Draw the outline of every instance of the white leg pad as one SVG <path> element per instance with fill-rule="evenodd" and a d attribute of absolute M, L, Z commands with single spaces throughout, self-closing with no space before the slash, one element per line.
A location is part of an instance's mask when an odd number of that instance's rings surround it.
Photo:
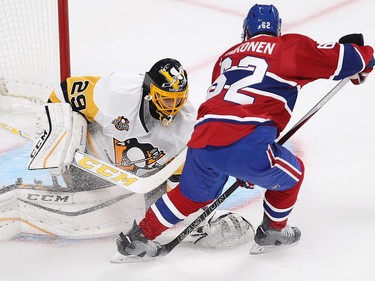
<path fill-rule="evenodd" d="M 84 117 L 79 114 L 80 113 L 73 112 L 70 105 L 66 103 L 59 103 L 57 104 L 47 104 L 40 107 L 37 113 L 36 135 L 34 141 L 34 145 L 30 156 L 28 168 L 31 170 L 38 169 L 54 169 L 54 174 L 60 174 L 68 166 L 73 163 L 74 154 L 76 150 L 84 151 L 86 143 L 87 123 Z"/>

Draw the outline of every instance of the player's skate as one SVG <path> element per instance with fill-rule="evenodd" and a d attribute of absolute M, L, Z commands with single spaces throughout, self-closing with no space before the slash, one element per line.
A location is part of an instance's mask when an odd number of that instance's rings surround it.
<path fill-rule="evenodd" d="M 121 232 L 116 242 L 117 246 L 118 252 L 111 260 L 111 262 L 116 263 L 127 263 L 145 261 L 151 260 L 157 256 L 161 248 L 160 243 L 148 239 L 143 235 L 141 230 L 134 220 L 133 226 L 126 235 Z"/>
<path fill-rule="evenodd" d="M 251 255 L 259 254 L 271 251 L 278 249 L 281 249 L 295 245 L 299 240 L 301 236 L 300 230 L 296 227 L 291 227 L 288 225 L 280 230 L 271 228 L 268 223 L 267 219 L 264 219 L 261 225 L 257 229 L 256 234 L 254 238 L 255 243 L 251 249 L 250 252 Z"/>

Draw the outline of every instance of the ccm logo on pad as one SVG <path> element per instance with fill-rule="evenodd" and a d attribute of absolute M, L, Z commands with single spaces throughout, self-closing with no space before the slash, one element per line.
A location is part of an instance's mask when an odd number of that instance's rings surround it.
<path fill-rule="evenodd" d="M 76 156 L 76 160 L 78 165 L 87 171 L 95 174 L 99 174 L 107 179 L 112 182 L 120 183 L 126 186 L 130 185 L 139 180 L 137 177 L 129 177 L 129 175 L 120 169 L 116 169 L 88 156 L 89 155 L 79 155 L 79 157 Z"/>

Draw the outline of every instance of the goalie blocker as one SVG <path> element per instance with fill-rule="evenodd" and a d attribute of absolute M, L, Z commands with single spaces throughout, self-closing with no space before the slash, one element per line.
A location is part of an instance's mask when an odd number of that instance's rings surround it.
<path fill-rule="evenodd" d="M 58 175 L 62 174 L 66 169 L 69 166 L 73 163 L 74 155 L 77 150 L 84 151 L 86 146 L 87 123 L 84 117 L 77 112 L 73 112 L 70 104 L 64 103 L 58 103 L 54 104 L 47 104 L 40 107 L 37 112 L 36 132 L 34 140 L 34 146 L 30 155 L 28 166 L 28 170 L 45 169 L 49 169 L 51 174 Z"/>

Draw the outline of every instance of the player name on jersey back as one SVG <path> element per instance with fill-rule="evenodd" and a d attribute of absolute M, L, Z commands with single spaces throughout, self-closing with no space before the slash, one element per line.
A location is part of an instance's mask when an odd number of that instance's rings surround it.
<path fill-rule="evenodd" d="M 246 52 L 252 52 L 266 54 L 271 55 L 273 51 L 276 44 L 276 43 L 265 42 L 257 41 L 253 41 L 249 42 L 247 41 L 231 51 L 225 54 L 225 56 L 237 53 Z"/>

